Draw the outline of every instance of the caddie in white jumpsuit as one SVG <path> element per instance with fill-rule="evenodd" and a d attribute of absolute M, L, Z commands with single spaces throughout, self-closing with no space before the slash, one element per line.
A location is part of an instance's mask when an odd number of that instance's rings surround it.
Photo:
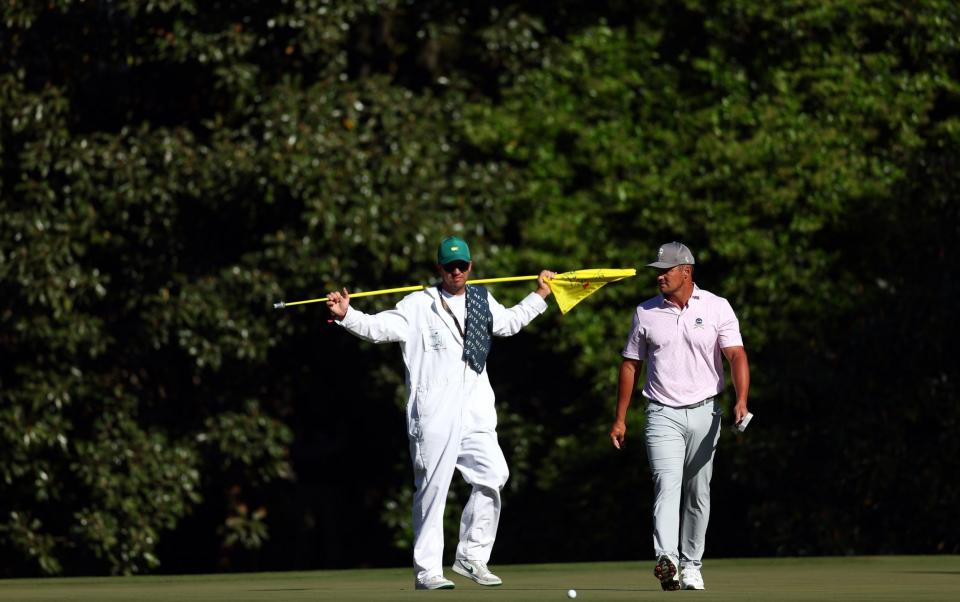
<path fill-rule="evenodd" d="M 618 450 L 624 445 L 626 417 L 643 360 L 647 362 L 647 377 L 642 394 L 647 400 L 645 433 L 646 449 L 655 487 L 653 540 L 657 562 L 653 571 L 664 590 L 704 589 L 701 568 L 710 509 L 710 486 L 713 458 L 720 431 L 723 411 L 717 398 L 724 388 L 723 355 L 729 360 L 736 396 L 733 420 L 738 424 L 748 413 L 749 366 L 735 314 L 727 300 L 697 287 L 693 281 L 693 255 L 685 245 L 675 241 L 659 247 L 657 261 L 647 265 L 657 270 L 657 281 L 661 294 L 638 305 L 621 363 L 616 416 L 609 435 Z"/>
<path fill-rule="evenodd" d="M 483 286 L 465 285 L 473 265 L 467 244 L 457 236 L 443 239 L 438 250 L 437 268 L 442 282 L 437 286 L 409 294 L 392 309 L 371 315 L 349 307 L 348 291 L 328 293 L 327 305 L 335 319 L 350 333 L 374 343 L 396 342 L 401 344 L 408 391 L 406 419 L 415 483 L 413 510 L 415 587 L 419 589 L 452 589 L 455 584 L 442 576 L 444 506 L 455 468 L 473 488 L 462 514 L 454 571 L 482 585 L 499 585 L 503 582 L 487 568 L 497 531 L 501 507 L 500 492 L 510 474 L 497 439 L 494 396 L 485 363 L 491 336 L 512 336 L 547 309 L 545 299 L 551 292 L 546 280 L 555 277 L 555 272 L 541 271 L 537 289 L 512 308 L 503 308 Z"/>

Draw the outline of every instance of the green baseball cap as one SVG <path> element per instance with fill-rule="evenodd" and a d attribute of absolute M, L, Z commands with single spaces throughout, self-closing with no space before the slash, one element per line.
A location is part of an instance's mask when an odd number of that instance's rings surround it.
<path fill-rule="evenodd" d="M 444 239 L 440 244 L 438 248 L 437 259 L 438 264 L 444 265 L 453 261 L 462 261 L 471 262 L 470 250 L 467 244 L 462 238 L 455 236 L 451 236 Z"/>

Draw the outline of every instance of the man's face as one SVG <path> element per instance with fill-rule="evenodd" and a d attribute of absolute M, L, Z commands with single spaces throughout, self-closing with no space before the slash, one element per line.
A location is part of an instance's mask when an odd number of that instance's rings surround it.
<path fill-rule="evenodd" d="M 669 296 L 677 293 L 683 286 L 687 280 L 689 271 L 685 265 L 679 265 L 671 268 L 661 268 L 656 270 L 657 274 L 657 283 L 661 293 L 665 296 Z"/>
<path fill-rule="evenodd" d="M 467 262 L 458 260 L 442 265 L 438 265 L 438 271 L 441 277 L 443 289 L 452 294 L 461 294 L 463 291 L 470 272 L 472 268 L 472 262 Z"/>

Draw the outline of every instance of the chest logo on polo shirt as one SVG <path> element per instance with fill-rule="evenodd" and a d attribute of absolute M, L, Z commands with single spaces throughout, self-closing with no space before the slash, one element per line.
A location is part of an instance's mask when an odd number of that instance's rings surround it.
<path fill-rule="evenodd" d="M 702 318 L 698 317 L 695 321 L 694 326 L 695 329 L 699 329 L 704 327 L 704 322 Z"/>

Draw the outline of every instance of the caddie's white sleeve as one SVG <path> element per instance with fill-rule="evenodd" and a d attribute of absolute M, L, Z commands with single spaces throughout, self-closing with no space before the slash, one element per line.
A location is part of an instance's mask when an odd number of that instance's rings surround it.
<path fill-rule="evenodd" d="M 492 331 L 494 335 L 503 337 L 514 335 L 535 318 L 547 309 L 547 302 L 537 294 L 532 292 L 516 305 L 508 309 L 495 300 L 488 290 L 488 300 L 493 320 Z"/>
<path fill-rule="evenodd" d="M 400 342 L 405 340 L 409 327 L 409 323 L 402 301 L 393 309 L 373 314 L 367 314 L 350 306 L 343 320 L 336 322 L 352 334 L 362 339 L 375 343 Z"/>

